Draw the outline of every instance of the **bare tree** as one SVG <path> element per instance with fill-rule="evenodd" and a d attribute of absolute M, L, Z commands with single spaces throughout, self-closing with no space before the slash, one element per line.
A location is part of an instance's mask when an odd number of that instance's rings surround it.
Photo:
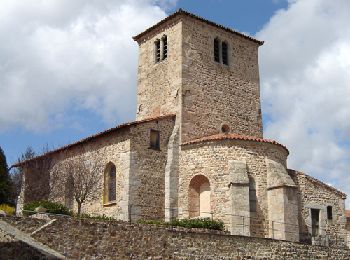
<path fill-rule="evenodd" d="M 81 213 L 81 208 L 83 204 L 86 200 L 94 198 L 94 196 L 101 180 L 101 168 L 99 162 L 92 162 L 85 160 L 82 158 L 72 158 L 74 159 L 69 159 L 59 164 L 53 171 L 52 178 L 52 196 L 57 197 L 64 199 L 66 202 L 72 199 L 76 201 L 78 208 L 78 215 L 82 214 Z"/>
<path fill-rule="evenodd" d="M 12 169 L 11 173 L 11 177 L 13 185 L 13 188 L 11 196 L 12 196 L 12 201 L 15 203 L 17 199 L 20 194 L 22 184 L 23 174 L 23 169 L 20 167 Z M 36 155 L 34 149 L 30 146 L 29 145 L 26 149 L 26 151 L 17 159 L 17 163 L 20 163 L 24 161 L 29 160 L 35 157 Z"/>

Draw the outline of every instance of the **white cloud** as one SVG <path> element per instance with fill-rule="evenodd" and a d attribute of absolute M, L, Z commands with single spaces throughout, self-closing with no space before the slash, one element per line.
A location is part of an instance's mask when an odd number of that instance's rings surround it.
<path fill-rule="evenodd" d="M 105 0 L 101 1 L 97 0 L 30 0 L 26 1 L 18 0 L 0 0 L 0 130 L 7 129 L 20 126 L 31 130 L 41 130 L 52 126 L 53 120 L 57 125 L 57 114 L 69 113 L 68 107 L 91 110 L 102 116 L 107 121 L 112 122 L 134 117 L 137 62 L 137 44 L 130 38 L 166 16 L 165 9 L 174 6 L 176 0 L 133 0 L 125 1 Z"/>
<path fill-rule="evenodd" d="M 289 157 L 289 167 L 299 169 L 333 185 L 350 194 L 350 76 L 350 29 L 348 25 L 350 9 L 350 1 L 346 0 L 329 1 L 325 0 L 290 0 L 288 8 L 277 12 L 263 29 L 256 36 L 266 41 L 260 52 L 263 110 L 271 119 L 265 127 L 265 136 L 276 139 L 287 145 L 291 153 Z"/>

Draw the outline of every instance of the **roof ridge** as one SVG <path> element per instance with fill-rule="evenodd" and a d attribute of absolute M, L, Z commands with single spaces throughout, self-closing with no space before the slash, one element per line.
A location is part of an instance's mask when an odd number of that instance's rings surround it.
<path fill-rule="evenodd" d="M 259 44 L 259 45 L 263 45 L 265 41 L 261 41 L 253 37 L 237 31 L 233 29 L 216 23 L 212 21 L 206 19 L 197 15 L 184 10 L 184 9 L 180 8 L 174 12 L 158 22 L 144 31 L 132 37 L 135 41 L 139 41 L 143 36 L 150 32 L 157 27 L 163 24 L 169 20 L 176 17 L 177 16 L 183 14 L 208 24 L 224 30 L 242 37 L 255 42 Z"/>
<path fill-rule="evenodd" d="M 174 117 L 177 115 L 173 114 L 165 114 L 167 115 L 163 115 L 155 117 L 150 117 L 142 120 L 138 120 L 124 123 L 116 126 L 97 133 L 81 139 L 75 142 L 65 145 L 53 150 L 37 156 L 30 159 L 19 162 L 12 165 L 11 168 L 14 167 L 18 167 L 30 161 L 34 161 L 43 158 L 48 155 L 54 154 L 78 145 L 82 144 L 99 137 L 103 136 L 107 134 L 123 128 L 126 127 L 139 124 L 161 119 L 169 117 Z"/>
<path fill-rule="evenodd" d="M 331 189 L 336 192 L 341 194 L 342 196 L 346 198 L 347 194 L 330 185 L 312 176 L 301 171 L 294 170 L 292 169 L 288 169 L 288 172 L 293 171 L 295 174 L 302 175 L 311 180 L 312 181 L 316 182 L 330 189 Z"/>

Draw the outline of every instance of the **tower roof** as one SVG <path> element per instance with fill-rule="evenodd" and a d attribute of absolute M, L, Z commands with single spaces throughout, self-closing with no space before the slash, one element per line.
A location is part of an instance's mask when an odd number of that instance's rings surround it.
<path fill-rule="evenodd" d="M 264 41 L 261 41 L 254 38 L 245 34 L 239 32 L 227 27 L 220 25 L 216 23 L 203 18 L 194 14 L 188 12 L 180 8 L 177 11 L 160 21 L 156 24 L 150 27 L 146 30 L 135 36 L 133 38 L 135 41 L 140 42 L 144 37 L 146 35 L 152 31 L 160 27 L 160 26 L 173 19 L 181 16 L 185 16 L 193 18 L 197 20 L 205 23 L 223 30 L 230 33 L 234 34 L 252 41 L 258 43 L 259 45 L 263 45 Z"/>

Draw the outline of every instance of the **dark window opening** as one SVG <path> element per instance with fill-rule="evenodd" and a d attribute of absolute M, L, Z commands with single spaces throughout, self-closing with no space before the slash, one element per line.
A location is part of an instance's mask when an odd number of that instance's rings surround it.
<path fill-rule="evenodd" d="M 112 163 L 111 162 L 107 164 L 104 175 L 104 183 L 103 202 L 108 204 L 116 201 L 116 166 Z"/>
<path fill-rule="evenodd" d="M 220 43 L 218 39 L 214 39 L 214 59 L 216 62 L 220 62 Z"/>
<path fill-rule="evenodd" d="M 160 150 L 160 132 L 156 130 L 151 130 L 150 133 L 150 147 L 151 149 Z"/>
<path fill-rule="evenodd" d="M 221 131 L 224 133 L 229 133 L 230 129 L 230 128 L 227 124 L 223 124 L 221 127 Z"/>
<path fill-rule="evenodd" d="M 167 58 L 167 52 L 168 48 L 167 43 L 167 36 L 165 36 L 162 38 L 163 44 L 163 56 L 162 58 L 163 60 Z"/>
<path fill-rule="evenodd" d="M 311 213 L 312 231 L 312 237 L 315 237 L 319 235 L 320 221 L 320 210 L 318 209 L 311 209 Z"/>
<path fill-rule="evenodd" d="M 327 206 L 327 218 L 328 220 L 332 220 L 333 218 L 332 210 L 332 206 Z"/>
<path fill-rule="evenodd" d="M 223 64 L 228 65 L 228 46 L 226 42 L 223 42 L 222 45 L 222 60 Z"/>
<path fill-rule="evenodd" d="M 160 62 L 161 48 L 160 44 L 160 40 L 156 40 L 155 43 L 155 60 L 156 62 Z"/>
<path fill-rule="evenodd" d="M 116 169 L 115 165 L 112 165 L 109 172 L 108 181 L 108 201 L 115 201 L 116 199 Z"/>
<path fill-rule="evenodd" d="M 257 201 L 256 190 L 256 186 L 255 182 L 253 178 L 249 178 L 249 200 L 250 212 L 256 212 L 257 210 Z"/>

